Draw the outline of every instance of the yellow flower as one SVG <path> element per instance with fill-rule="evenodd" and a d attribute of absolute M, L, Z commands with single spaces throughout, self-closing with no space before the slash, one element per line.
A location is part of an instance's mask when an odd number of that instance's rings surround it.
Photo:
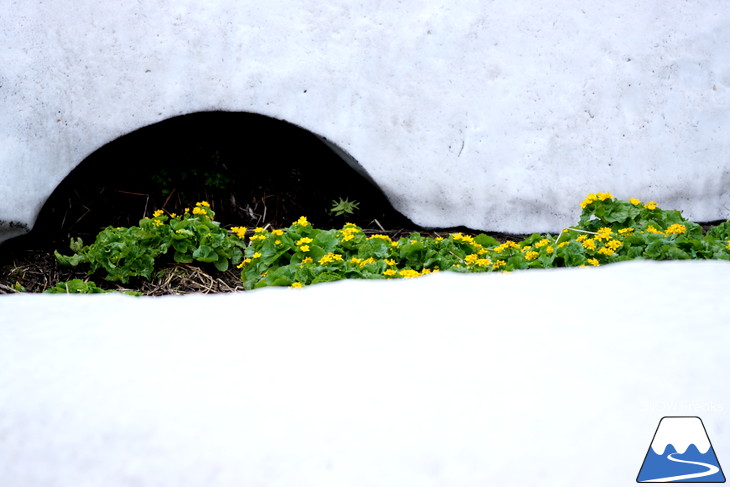
<path fill-rule="evenodd" d="M 294 221 L 294 225 L 298 225 L 304 227 L 308 226 L 309 224 L 306 217 L 302 216 L 295 222 Z"/>
<path fill-rule="evenodd" d="M 386 259 L 385 261 L 387 265 L 391 266 L 395 266 L 396 265 L 396 261 L 392 259 Z"/>
<path fill-rule="evenodd" d="M 281 243 L 281 240 L 277 240 L 279 239 L 275 240 L 275 245 L 281 245 L 282 241 Z"/>
<path fill-rule="evenodd" d="M 608 247 L 604 247 L 596 251 L 599 253 L 607 256 L 611 256 L 614 254 L 614 250 L 613 250 Z"/>
<path fill-rule="evenodd" d="M 196 215 L 200 214 L 201 215 L 207 215 L 207 213 L 205 209 L 198 206 L 196 206 L 192 211 L 193 214 Z"/>
<path fill-rule="evenodd" d="M 303 265 L 304 264 L 305 264 L 313 262 L 313 259 L 311 257 L 307 257 L 301 261 Z"/>
<path fill-rule="evenodd" d="M 385 269 L 387 270 L 383 271 L 383 274 L 387 276 L 392 276 L 396 274 L 396 270 L 392 269 Z"/>
<path fill-rule="evenodd" d="M 164 214 L 164 211 L 160 209 L 159 209 L 153 212 L 153 218 L 159 217 L 160 216 Z"/>
<path fill-rule="evenodd" d="M 367 238 L 370 239 L 382 239 L 387 241 L 391 241 L 391 239 L 389 236 L 380 234 L 374 234 Z"/>
<path fill-rule="evenodd" d="M 611 240 L 605 244 L 605 247 L 610 249 L 613 251 L 617 250 L 617 249 L 623 245 L 621 241 L 615 240 Z"/>
<path fill-rule="evenodd" d="M 197 201 L 196 206 L 210 207 L 210 204 L 206 201 L 200 201 L 202 202 L 198 202 Z"/>
<path fill-rule="evenodd" d="M 644 204 L 644 206 L 646 209 L 653 210 L 657 208 L 657 204 L 653 201 L 647 202 L 649 203 Z"/>
<path fill-rule="evenodd" d="M 589 258 L 588 260 L 587 258 L 587 262 L 593 266 L 597 266 L 599 265 L 599 261 L 597 259 L 593 258 Z"/>
<path fill-rule="evenodd" d="M 599 229 L 598 229 L 597 233 L 600 234 L 595 237 L 597 240 L 601 240 L 610 239 L 610 236 L 612 232 L 611 228 L 607 227 L 603 227 Z"/>
<path fill-rule="evenodd" d="M 251 260 L 250 258 L 246 258 L 236 267 L 240 269 L 242 268 L 247 264 L 251 262 Z"/>
<path fill-rule="evenodd" d="M 152 221 L 155 226 L 162 226 L 163 224 L 163 222 L 159 220 L 155 220 L 157 219 L 153 220 Z"/>
<path fill-rule="evenodd" d="M 493 269 L 497 269 L 506 265 L 506 262 L 502 260 L 498 260 L 492 265 Z"/>
<path fill-rule="evenodd" d="M 231 230 L 239 239 L 243 239 L 244 238 L 246 234 L 247 228 L 245 227 L 235 226 L 237 227 L 232 227 Z"/>
<path fill-rule="evenodd" d="M 568 241 L 564 241 L 558 244 L 558 248 L 561 248 L 570 244 L 570 242 Z"/>
<path fill-rule="evenodd" d="M 650 233 L 662 235 L 664 235 L 664 232 L 657 230 L 653 225 L 649 225 L 646 229 L 647 232 Z"/>
<path fill-rule="evenodd" d="M 255 252 L 252 257 L 255 259 L 260 258 L 262 254 L 258 252 Z"/>
<path fill-rule="evenodd" d="M 546 251 L 548 254 L 552 254 L 554 252 L 554 248 L 552 246 L 548 246 L 546 250 Z"/>
<path fill-rule="evenodd" d="M 594 193 L 590 193 L 580 204 L 580 208 L 585 208 L 589 205 L 596 201 L 597 199 L 596 195 Z"/>
<path fill-rule="evenodd" d="M 350 260 L 350 263 L 356 264 L 360 264 L 362 261 L 362 259 L 356 257 L 352 257 Z"/>
<path fill-rule="evenodd" d="M 494 248 L 494 251 L 498 253 L 511 248 L 520 250 L 520 246 L 513 241 L 509 240 L 504 243 Z"/>
<path fill-rule="evenodd" d="M 254 235 L 250 237 L 250 241 L 253 242 L 259 240 L 264 240 L 267 238 L 263 235 L 257 234 L 259 235 Z"/>
<path fill-rule="evenodd" d="M 359 264 L 361 268 L 365 266 L 365 265 L 372 264 L 376 263 L 375 259 L 371 257 L 369 258 L 364 260 L 359 263 Z"/>
<path fill-rule="evenodd" d="M 345 242 L 349 241 L 350 240 L 354 239 L 354 235 L 352 234 L 347 234 L 343 236 L 342 241 Z"/>
<path fill-rule="evenodd" d="M 596 193 L 598 194 L 591 193 L 585 198 L 583 202 L 579 203 L 581 208 L 585 208 L 589 205 L 596 201 L 603 201 L 607 199 L 613 198 L 613 195 L 609 193 Z"/>
<path fill-rule="evenodd" d="M 172 218 L 176 218 L 177 216 L 177 214 L 175 213 L 171 213 L 170 216 Z"/>
<path fill-rule="evenodd" d="M 307 244 L 312 243 L 313 239 L 306 237 L 302 237 L 304 238 L 300 238 L 296 243 L 298 246 Z"/>
<path fill-rule="evenodd" d="M 459 233 L 453 234 L 452 235 L 453 240 L 459 241 L 463 241 L 463 242 L 472 244 L 475 242 L 474 241 L 473 237 L 464 235 L 460 232 Z"/>
<path fill-rule="evenodd" d="M 681 234 L 686 233 L 686 226 L 682 224 L 672 224 L 665 231 L 666 235 L 675 234 Z"/>
<path fill-rule="evenodd" d="M 272 234 L 278 236 L 282 236 L 284 233 L 284 231 L 280 229 L 276 229 L 271 232 Z"/>
<path fill-rule="evenodd" d="M 299 247 L 300 251 L 304 252 L 308 252 L 310 251 L 310 247 L 307 245 L 303 245 Z"/>
<path fill-rule="evenodd" d="M 299 282 L 295 282 L 291 284 L 292 289 L 293 288 L 302 288 L 303 286 L 303 284 Z"/>
<path fill-rule="evenodd" d="M 525 258 L 528 260 L 532 260 L 536 259 L 539 255 L 539 253 L 535 251 L 529 251 L 525 253 Z"/>
<path fill-rule="evenodd" d="M 591 238 L 590 238 L 583 240 L 582 244 L 586 249 L 591 250 L 595 250 L 596 248 L 595 240 Z"/>
<path fill-rule="evenodd" d="M 421 274 L 419 272 L 411 269 L 404 269 L 399 271 L 399 273 L 402 277 L 407 278 L 417 277 Z"/>
<path fill-rule="evenodd" d="M 638 206 L 641 202 L 641 201 L 635 198 L 632 198 L 628 200 L 631 204 Z"/>
<path fill-rule="evenodd" d="M 437 242 L 439 242 L 443 241 L 443 237 L 439 237 L 441 236 L 437 237 L 434 240 Z"/>
<path fill-rule="evenodd" d="M 339 254 L 335 254 L 330 252 L 330 253 L 325 254 L 324 256 L 319 259 L 319 263 L 324 265 L 325 264 L 337 261 L 343 261 L 343 257 Z"/>
<path fill-rule="evenodd" d="M 535 247 L 538 248 L 543 247 L 550 244 L 550 240 L 545 238 L 535 243 Z"/>
<path fill-rule="evenodd" d="M 464 260 L 467 264 L 472 265 L 477 261 L 478 257 L 478 255 L 476 254 L 469 254 L 471 255 L 467 255 Z"/>
<path fill-rule="evenodd" d="M 631 236 L 634 230 L 634 228 L 632 227 L 627 227 L 618 230 L 618 233 L 623 236 Z"/>
<path fill-rule="evenodd" d="M 491 266 L 491 259 L 487 258 L 481 258 L 476 261 L 476 265 L 480 267 L 488 267 L 490 264 Z"/>
<path fill-rule="evenodd" d="M 576 236 L 576 240 L 579 242 L 582 242 L 588 238 L 587 235 L 583 234 L 582 234 L 577 237 Z"/>
<path fill-rule="evenodd" d="M 354 235 L 359 233 L 362 231 L 357 227 L 356 227 L 352 224 L 347 224 L 347 225 L 343 227 L 340 231 L 345 237 L 349 237 L 348 240 L 355 237 L 354 236 Z"/>
<path fill-rule="evenodd" d="M 254 229 L 254 233 L 258 234 L 261 233 L 265 232 L 265 229 L 261 227 L 257 227 Z"/>

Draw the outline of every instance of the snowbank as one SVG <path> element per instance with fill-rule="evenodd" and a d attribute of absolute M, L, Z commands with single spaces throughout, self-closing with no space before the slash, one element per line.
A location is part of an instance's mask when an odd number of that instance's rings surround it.
<path fill-rule="evenodd" d="M 232 295 L 165 297 L 22 295 L 0 297 L 0 469 L 5 487 L 90 485 L 281 486 L 573 486 L 610 487 L 633 484 L 660 418 L 667 415 L 701 416 L 721 464 L 728 463 L 730 390 L 724 386 L 730 365 L 730 307 L 725 294 L 730 285 L 730 262 L 689 262 L 630 262 L 602 267 L 476 275 L 439 274 L 411 280 L 337 282 L 300 289 L 272 288 Z"/>

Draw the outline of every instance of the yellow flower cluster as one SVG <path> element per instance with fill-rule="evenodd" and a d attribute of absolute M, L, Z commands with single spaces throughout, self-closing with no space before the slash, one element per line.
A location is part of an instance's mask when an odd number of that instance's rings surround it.
<path fill-rule="evenodd" d="M 618 230 L 618 232 L 621 236 L 625 236 L 625 237 L 633 235 L 634 229 L 633 227 L 625 227 L 627 228 L 622 228 Z"/>
<path fill-rule="evenodd" d="M 359 228 L 348 222 L 340 231 L 342 235 L 342 242 L 346 242 L 350 240 L 354 239 L 355 235 L 361 232 Z"/>
<path fill-rule="evenodd" d="M 585 208 L 596 201 L 603 201 L 614 197 L 609 193 L 590 193 L 580 204 L 580 208 Z"/>
<path fill-rule="evenodd" d="M 508 249 L 515 249 L 520 250 L 520 246 L 516 243 L 513 241 L 509 240 L 494 248 L 493 250 L 498 253 L 502 252 Z"/>
<path fill-rule="evenodd" d="M 303 252 L 309 252 L 310 248 L 308 244 L 312 242 L 313 241 L 312 239 L 307 237 L 303 237 L 296 242 L 296 245 L 299 246 L 299 250 Z"/>
<path fill-rule="evenodd" d="M 297 221 L 292 224 L 300 226 L 305 227 L 309 225 L 309 223 L 306 217 L 302 216 L 297 220 Z"/>
<path fill-rule="evenodd" d="M 662 235 L 664 235 L 665 234 L 661 231 L 656 229 L 653 225 L 649 225 L 646 229 L 647 232 L 650 233 Z"/>
<path fill-rule="evenodd" d="M 474 245 L 475 243 L 473 237 L 467 235 L 463 235 L 460 231 L 459 233 L 452 234 L 453 241 L 454 240 L 463 242 Z"/>
<path fill-rule="evenodd" d="M 667 235 L 676 234 L 682 234 L 686 233 L 686 226 L 682 224 L 672 224 L 665 230 L 665 234 Z"/>
<path fill-rule="evenodd" d="M 156 218 L 163 215 L 164 213 L 164 211 L 160 209 L 159 209 L 153 212 L 153 218 Z"/>
<path fill-rule="evenodd" d="M 250 258 L 246 258 L 238 265 L 237 266 L 238 269 L 240 269 L 244 267 L 246 265 L 251 262 L 252 259 Z"/>
<path fill-rule="evenodd" d="M 367 238 L 370 239 L 381 239 L 390 242 L 392 241 L 390 237 L 386 235 L 378 234 L 374 234 Z"/>
<path fill-rule="evenodd" d="M 326 254 L 319 259 L 319 264 L 323 265 L 337 261 L 341 262 L 344 260 L 343 259 L 342 255 L 333 253 L 332 254 L 331 252 Z"/>
<path fill-rule="evenodd" d="M 231 228 L 231 233 L 232 231 L 234 235 L 240 239 L 244 239 L 246 235 L 247 227 L 236 226 Z"/>

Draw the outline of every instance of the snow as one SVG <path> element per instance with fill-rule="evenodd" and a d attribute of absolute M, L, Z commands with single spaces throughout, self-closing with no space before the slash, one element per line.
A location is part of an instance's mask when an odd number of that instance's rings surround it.
<path fill-rule="evenodd" d="M 442 273 L 409 280 L 336 282 L 297 289 L 271 288 L 231 295 L 142 298 L 123 296 L 12 295 L 0 297 L 0 464 L 4 487 L 89 485 L 122 486 L 450 486 L 614 486 L 633 484 L 662 416 L 701 416 L 721 465 L 730 449 L 730 390 L 725 385 L 730 363 L 730 307 L 725 294 L 730 285 L 730 262 L 631 262 L 600 267 L 474 275 Z"/>
<path fill-rule="evenodd" d="M 679 418 L 666 418 L 661 421 L 654 438 L 651 444 L 651 448 L 659 455 L 663 455 L 666 448 L 671 443 L 677 452 L 683 454 L 692 443 L 696 446 L 700 453 L 704 454 L 710 449 L 711 445 L 703 426 L 701 419 L 698 417 L 681 417 Z"/>
<path fill-rule="evenodd" d="M 549 3 L 532 0 L 393 2 L 269 0 L 266 5 L 248 0 L 149 2 L 110 3 L 93 0 L 0 3 L 1 72 L 0 89 L 0 241 L 31 227 L 43 202 L 61 180 L 90 153 L 133 130 L 182 114 L 218 110 L 252 112 L 289 121 L 327 139 L 372 177 L 400 211 L 420 225 L 437 227 L 466 226 L 476 229 L 520 233 L 557 231 L 577 221 L 577 204 L 590 192 L 609 191 L 624 199 L 656 200 L 663 208 L 682 210 L 694 222 L 726 218 L 730 206 L 729 179 L 730 75 L 727 48 L 730 37 L 730 11 L 725 0 L 675 3 L 668 9 L 664 0 L 563 0 Z"/>

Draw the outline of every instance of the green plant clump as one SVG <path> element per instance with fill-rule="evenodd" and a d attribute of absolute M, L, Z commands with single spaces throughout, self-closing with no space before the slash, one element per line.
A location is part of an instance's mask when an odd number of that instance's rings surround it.
<path fill-rule="evenodd" d="M 416 232 L 395 241 L 386 235 L 366 235 L 360 227 L 347 222 L 341 229 L 324 230 L 315 228 L 303 216 L 286 229 L 255 228 L 249 237 L 245 228 L 235 226 L 228 232 L 213 221 L 213 213 L 205 202 L 198 203 L 192 213 L 168 217 L 157 211 L 152 219 L 142 219 L 139 227 L 107 229 L 100 233 L 94 244 L 83 248 L 78 240 L 72 243 L 75 255 L 69 257 L 57 256 L 61 262 L 74 265 L 87 261 L 92 273 L 102 268 L 107 271 L 107 279 L 125 281 L 132 276 L 150 278 L 156 258 L 173 248 L 176 262 L 212 262 L 218 270 L 224 270 L 233 265 L 240 269 L 244 288 L 250 289 L 268 286 L 299 286 L 348 278 L 373 279 L 408 278 L 446 270 L 458 272 L 486 272 L 541 268 L 595 266 L 632 259 L 668 260 L 673 259 L 730 259 L 730 222 L 724 222 L 703 234 L 701 226 L 684 219 L 678 211 L 660 210 L 654 202 L 642 202 L 636 199 L 618 200 L 608 193 L 591 194 L 580 204 L 582 211 L 579 222 L 556 235 L 535 233 L 520 242 L 510 241 L 500 243 L 486 234 L 470 235 L 453 233 L 445 237 L 425 237 Z"/>
<path fill-rule="evenodd" d="M 351 201 L 347 198 L 344 199 L 340 198 L 339 201 L 332 201 L 332 205 L 329 211 L 329 213 L 335 216 L 352 215 L 359 209 L 359 201 Z"/>
<path fill-rule="evenodd" d="M 68 281 L 57 283 L 54 287 L 46 289 L 43 293 L 52 294 L 86 294 L 109 293 L 113 293 L 118 291 L 102 289 L 92 281 L 86 281 L 79 279 L 73 279 Z M 136 296 L 141 296 L 140 292 L 126 290 L 121 292 Z"/>
<path fill-rule="evenodd" d="M 219 271 L 227 270 L 230 264 L 238 264 L 241 260 L 244 246 L 240 240 L 232 238 L 227 230 L 223 229 L 214 219 L 215 214 L 207 202 L 199 202 L 192 210 L 186 209 L 183 215 L 166 215 L 160 210 L 156 211 L 151 218 L 140 219 L 139 226 L 114 228 L 108 227 L 98 234 L 93 244 L 84 247 L 80 239 L 72 239 L 70 247 L 75 253 L 70 256 L 63 256 L 57 250 L 54 255 L 61 264 L 75 266 L 85 262 L 90 265 L 90 275 L 100 270 L 106 271 L 105 279 L 125 283 L 132 277 L 143 277 L 150 280 L 155 267 L 156 260 L 162 256 L 171 254 L 174 261 L 180 263 L 190 263 L 194 261 L 211 264 Z"/>

